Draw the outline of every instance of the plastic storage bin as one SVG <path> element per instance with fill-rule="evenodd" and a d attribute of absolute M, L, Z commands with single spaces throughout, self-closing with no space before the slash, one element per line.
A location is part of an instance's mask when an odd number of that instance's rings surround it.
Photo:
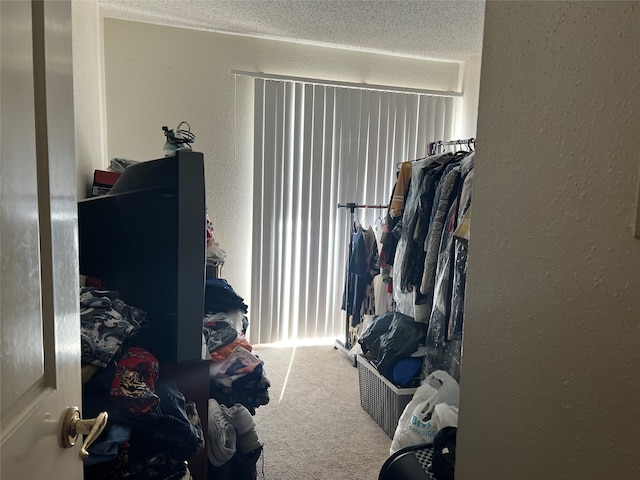
<path fill-rule="evenodd" d="M 406 406 L 412 398 L 416 388 L 400 388 L 381 375 L 373 365 L 360 354 L 357 358 L 357 363 L 359 378 L 360 402 L 362 407 L 387 434 L 391 439 L 394 435 L 398 421 Z"/>

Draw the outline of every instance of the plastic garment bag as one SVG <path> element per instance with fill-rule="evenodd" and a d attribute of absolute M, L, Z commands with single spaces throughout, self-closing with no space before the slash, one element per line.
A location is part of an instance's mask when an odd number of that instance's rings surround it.
<path fill-rule="evenodd" d="M 380 337 L 379 361 L 377 367 L 380 372 L 389 379 L 393 376 L 391 371 L 396 363 L 400 360 L 410 356 L 417 351 L 420 344 L 424 344 L 424 340 L 427 332 L 427 324 L 415 322 L 413 318 L 397 313 L 396 313 L 389 327 L 389 330 Z"/>
<path fill-rule="evenodd" d="M 377 368 L 380 373 L 389 379 L 393 378 L 393 367 L 399 360 L 409 357 L 418 350 L 419 345 L 424 343 L 427 328 L 426 324 L 415 322 L 412 317 L 396 312 L 388 312 L 382 315 L 374 317 L 373 322 L 362 335 L 358 341 L 362 347 L 363 352 Z"/>
<path fill-rule="evenodd" d="M 445 369 L 444 363 L 445 359 L 445 350 L 447 338 L 447 325 L 451 308 L 451 295 L 454 260 L 454 244 L 453 231 L 455 227 L 454 221 L 457 211 L 457 199 L 455 199 L 451 207 L 444 226 L 436 273 L 432 312 L 429 321 L 429 328 L 426 342 L 428 366 L 428 372 Z"/>
<path fill-rule="evenodd" d="M 396 313 L 394 312 L 388 312 L 382 315 L 375 316 L 372 321 L 359 338 L 358 342 L 361 346 L 364 355 L 375 362 L 379 361 L 380 343 L 381 336 L 387 332 Z"/>

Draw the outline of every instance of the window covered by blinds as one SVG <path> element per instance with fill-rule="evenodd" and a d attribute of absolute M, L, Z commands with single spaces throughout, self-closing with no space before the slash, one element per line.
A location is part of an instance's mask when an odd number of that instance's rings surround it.
<path fill-rule="evenodd" d="M 344 314 L 341 310 L 349 230 L 347 209 L 337 209 L 337 203 L 387 204 L 396 179 L 397 163 L 426 156 L 427 142 L 450 138 L 453 115 L 454 99 L 450 97 L 378 91 L 257 78 L 255 82 L 254 131 L 254 184 L 251 310 L 251 343 L 259 343 L 336 338 L 344 335 Z M 384 211 L 371 210 L 358 212 L 362 225 L 371 225 Z"/>

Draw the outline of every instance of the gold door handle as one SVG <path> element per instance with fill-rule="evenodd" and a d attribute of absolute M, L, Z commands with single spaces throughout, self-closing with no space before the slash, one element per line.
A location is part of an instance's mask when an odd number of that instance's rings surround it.
<path fill-rule="evenodd" d="M 78 435 L 88 435 L 84 441 L 79 455 L 81 460 L 85 459 L 89 456 L 88 449 L 103 431 L 107 424 L 108 418 L 107 412 L 102 412 L 94 419 L 81 420 L 80 410 L 76 407 L 69 407 L 65 413 L 62 426 L 61 439 L 62 446 L 69 449 L 75 445 Z"/>

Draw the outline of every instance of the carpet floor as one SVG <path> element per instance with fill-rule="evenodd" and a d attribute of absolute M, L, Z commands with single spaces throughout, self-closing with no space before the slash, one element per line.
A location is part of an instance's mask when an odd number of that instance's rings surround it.
<path fill-rule="evenodd" d="M 376 480 L 381 467 L 389 455 L 391 440 L 360 405 L 358 377 L 358 370 L 352 366 L 351 360 L 330 345 L 314 346 L 284 347 L 256 345 L 253 352 L 264 361 L 265 372 L 271 383 L 269 404 L 258 408 L 254 419 L 259 437 L 264 446 L 263 456 L 258 462 L 258 480 Z"/>

